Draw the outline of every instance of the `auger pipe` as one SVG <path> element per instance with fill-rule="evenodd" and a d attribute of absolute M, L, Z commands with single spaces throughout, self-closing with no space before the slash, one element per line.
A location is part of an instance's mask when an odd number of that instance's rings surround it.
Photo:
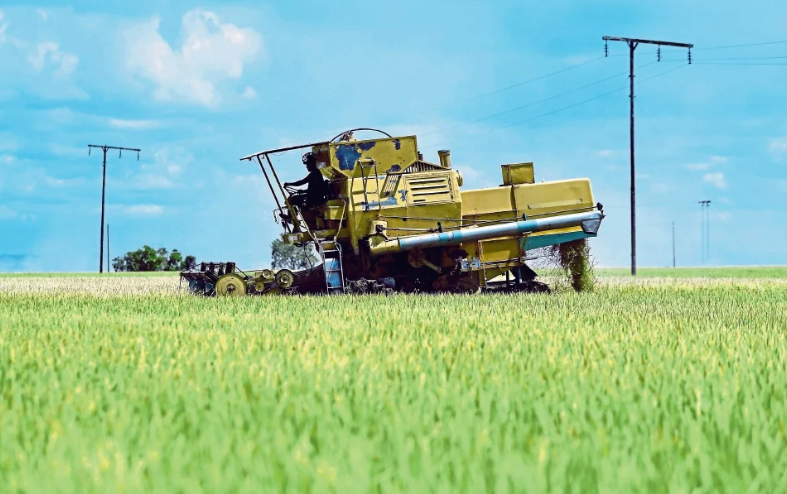
<path fill-rule="evenodd" d="M 604 216 L 603 211 L 593 211 L 588 212 L 513 222 L 447 232 L 410 236 L 387 240 L 369 245 L 371 256 L 435 247 L 447 246 L 493 238 L 519 235 L 525 233 L 530 233 L 581 226 L 585 233 L 595 235 Z"/>

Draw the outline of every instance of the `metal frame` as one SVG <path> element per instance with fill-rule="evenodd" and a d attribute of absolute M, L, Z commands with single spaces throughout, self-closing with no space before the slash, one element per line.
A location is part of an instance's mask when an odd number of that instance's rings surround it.
<path fill-rule="evenodd" d="M 250 161 L 256 157 L 270 154 L 274 154 L 284 152 L 301 149 L 309 148 L 317 146 L 326 145 L 330 144 L 330 141 L 322 141 L 308 144 L 285 147 L 272 149 L 263 151 L 246 156 L 240 159 L 240 161 Z"/>
<path fill-rule="evenodd" d="M 369 168 L 370 173 L 373 169 L 375 176 L 378 212 L 382 209 L 381 205 L 381 201 L 379 179 L 379 175 L 376 161 L 373 159 L 369 159 L 367 163 L 363 162 L 362 160 L 358 160 L 357 163 L 361 172 L 361 180 L 363 185 L 364 205 L 364 212 L 369 211 L 369 203 L 367 193 L 367 185 L 370 177 L 366 174 L 365 169 Z M 354 193 L 354 185 L 355 175 L 353 174 L 350 187 L 351 193 Z"/>

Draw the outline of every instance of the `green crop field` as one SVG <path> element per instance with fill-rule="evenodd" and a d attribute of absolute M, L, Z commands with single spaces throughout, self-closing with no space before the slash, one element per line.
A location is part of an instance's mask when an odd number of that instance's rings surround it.
<path fill-rule="evenodd" d="M 404 493 L 564 492 L 583 493 L 787 493 L 787 279 L 778 276 L 654 277 L 635 280 L 602 272 L 595 291 L 587 294 L 438 296 L 296 297 L 205 299 L 182 295 L 173 276 L 0 277 L 0 493 L 265 493 L 269 492 Z"/>

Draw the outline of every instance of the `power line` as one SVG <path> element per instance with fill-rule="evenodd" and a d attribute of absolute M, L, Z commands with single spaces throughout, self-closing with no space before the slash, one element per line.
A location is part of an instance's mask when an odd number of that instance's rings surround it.
<path fill-rule="evenodd" d="M 716 65 L 739 66 L 783 66 L 787 65 L 787 62 L 783 63 L 748 63 L 726 62 L 695 62 L 695 64 L 700 65 Z"/>
<path fill-rule="evenodd" d="M 649 77 L 642 79 L 639 81 L 635 83 L 635 85 L 643 83 L 650 80 L 664 75 L 686 67 L 686 65 L 680 65 L 667 70 L 666 70 Z"/>
<path fill-rule="evenodd" d="M 756 60 L 779 59 L 787 59 L 787 56 L 768 56 L 764 57 L 734 57 L 714 58 L 696 59 L 695 63 L 701 62 L 718 61 L 737 61 Z"/>
<path fill-rule="evenodd" d="M 439 129 L 422 134 L 422 136 L 439 133 L 462 126 L 483 121 L 523 109 L 573 93 L 602 83 L 627 74 L 625 71 L 617 74 L 555 95 L 502 111 L 466 122 L 459 123 L 451 126 Z M 637 68 L 643 68 L 658 62 L 654 61 L 643 65 Z"/>
<path fill-rule="evenodd" d="M 692 64 L 701 64 L 715 62 L 724 62 L 749 61 L 768 60 L 787 59 L 787 56 L 770 56 L 766 57 L 734 57 L 712 58 L 700 58 L 692 57 Z M 663 59 L 664 62 L 678 62 L 683 61 L 682 59 Z"/>
<path fill-rule="evenodd" d="M 465 125 L 475 123 L 497 117 L 503 115 L 519 110 L 534 106 L 538 104 L 558 98 L 586 88 L 591 87 L 621 76 L 626 74 L 623 72 L 580 87 L 575 88 L 565 92 L 519 106 L 472 120 L 468 122 L 463 122 L 458 124 L 428 132 L 421 135 L 429 135 L 446 131 Z"/>
<path fill-rule="evenodd" d="M 623 90 L 625 86 L 618 89 L 605 93 L 596 96 L 556 110 L 549 112 L 501 127 L 498 129 L 502 129 L 528 122 L 540 118 L 554 114 L 601 98 L 605 97 Z M 642 80 L 636 84 L 639 84 L 651 79 L 661 76 L 679 69 L 685 66 L 678 66 L 662 72 Z"/>
<path fill-rule="evenodd" d="M 598 61 L 606 57 L 602 56 L 572 65 L 568 67 L 500 88 L 487 92 L 478 94 L 427 110 L 425 112 L 431 112 L 453 106 L 465 102 L 470 101 L 511 89 L 518 87 L 569 71 Z M 762 42 L 756 43 L 733 45 L 716 46 L 700 48 L 694 48 L 694 51 L 702 51 L 726 49 L 782 44 L 787 44 L 787 40 L 780 40 L 778 41 Z M 611 54 L 607 57 L 616 57 L 625 56 L 625 54 Z M 649 53 L 647 54 L 656 54 L 657 52 Z M 663 60 L 667 62 L 673 60 Z"/>
<path fill-rule="evenodd" d="M 600 60 L 605 57 L 601 56 L 593 59 L 578 63 L 562 69 L 507 86 L 466 98 L 462 99 L 426 111 L 428 112 L 435 111 L 456 105 L 461 103 L 478 99 L 490 95 L 518 87 L 569 71 L 580 67 Z"/>
<path fill-rule="evenodd" d="M 771 45 L 778 44 L 783 44 L 787 43 L 787 40 L 780 40 L 776 41 L 753 43 L 748 44 L 730 45 L 718 46 L 699 48 L 695 49 L 695 51 L 702 51 L 715 50 L 746 47 L 757 46 Z"/>
<path fill-rule="evenodd" d="M 548 116 L 579 106 L 605 97 L 619 92 L 625 89 L 625 85 L 617 89 L 604 93 L 595 96 L 560 108 L 519 121 L 508 124 L 503 126 L 495 127 L 494 130 L 500 130 L 519 125 Z M 635 84 L 640 84 L 646 81 L 656 78 L 685 67 L 685 64 L 659 73 L 647 78 L 640 80 Z M 422 149 L 429 149 L 444 145 L 453 141 L 456 139 L 448 139 L 429 146 L 426 146 Z M 658 62 L 652 62 L 641 67 L 644 67 Z M 461 126 L 461 124 L 451 127 L 452 128 Z M 449 129 L 441 129 L 442 132 Z"/>
<path fill-rule="evenodd" d="M 520 121 L 514 122 L 498 128 L 499 130 L 515 126 L 541 118 L 560 112 L 576 107 L 621 91 L 625 88 L 621 87 L 612 91 L 607 92 L 567 106 Z"/>
<path fill-rule="evenodd" d="M 545 113 L 520 121 L 516 122 L 500 127 L 496 127 L 495 130 L 501 130 L 509 127 L 518 125 L 557 113 L 607 96 L 621 91 L 625 88 L 621 87 L 612 91 L 598 95 L 588 99 Z M 424 149 L 440 146 L 453 141 L 454 140 L 445 140 L 440 144 L 434 144 L 430 146 L 426 146 Z"/>

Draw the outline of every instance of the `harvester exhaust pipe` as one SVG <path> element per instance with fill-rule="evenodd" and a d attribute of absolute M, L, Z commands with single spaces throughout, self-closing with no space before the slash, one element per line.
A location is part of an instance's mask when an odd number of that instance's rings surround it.
<path fill-rule="evenodd" d="M 451 169 L 451 154 L 450 150 L 438 150 L 439 159 L 441 166 L 447 169 Z"/>
<path fill-rule="evenodd" d="M 602 211 L 587 212 L 529 220 L 524 219 L 520 221 L 473 228 L 469 228 L 448 232 L 419 235 L 386 240 L 376 243 L 372 240 L 370 247 L 370 254 L 374 256 L 411 250 L 460 244 L 464 242 L 470 242 L 492 238 L 514 236 L 526 233 L 530 233 L 581 226 L 584 233 L 592 235 L 596 234 L 604 216 Z"/>

